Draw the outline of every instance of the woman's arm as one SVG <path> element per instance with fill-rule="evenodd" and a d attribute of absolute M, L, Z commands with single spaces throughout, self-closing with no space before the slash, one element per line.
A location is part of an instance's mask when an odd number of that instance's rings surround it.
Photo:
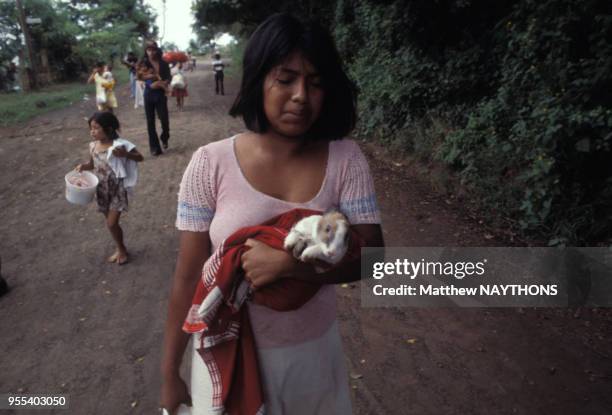
<path fill-rule="evenodd" d="M 159 77 L 153 72 L 155 71 L 148 70 L 150 69 L 144 66 L 138 69 L 137 70 L 137 78 L 142 81 L 150 80 L 152 79 L 156 79 Z"/>
<path fill-rule="evenodd" d="M 90 76 L 87 81 L 87 83 L 91 83 L 95 80 L 95 76 L 97 72 L 94 71 Z"/>
<path fill-rule="evenodd" d="M 190 401 L 184 381 L 180 378 L 179 371 L 184 352 L 189 340 L 190 335 L 182 331 L 182 325 L 192 303 L 192 298 L 201 275 L 203 264 L 210 255 L 211 245 L 208 232 L 192 232 L 182 231 L 180 238 L 180 247 L 176 267 L 173 278 L 173 284 L 170 296 L 164 334 L 164 342 L 161 369 L 163 380 L 161 399 L 161 406 L 172 412 L 180 403 Z"/>
<path fill-rule="evenodd" d="M 253 240 L 248 240 L 247 244 L 250 248 L 242 257 L 242 264 L 246 278 L 256 290 L 281 278 L 291 278 L 324 284 L 334 284 L 355 281 L 360 279 L 360 269 L 361 263 L 360 258 L 347 262 L 322 273 L 316 273 L 314 264 L 300 262 L 286 251 L 274 249 L 263 243 Z M 354 225 L 350 227 L 364 239 L 364 247 L 383 247 L 384 243 L 380 225 Z"/>

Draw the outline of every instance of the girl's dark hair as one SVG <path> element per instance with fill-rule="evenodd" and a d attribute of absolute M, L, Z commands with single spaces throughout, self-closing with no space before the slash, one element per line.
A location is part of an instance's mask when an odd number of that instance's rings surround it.
<path fill-rule="evenodd" d="M 91 126 L 91 122 L 94 121 L 101 126 L 103 130 L 108 137 L 113 140 L 119 138 L 118 131 L 120 130 L 120 126 L 119 122 L 117 118 L 113 113 L 107 112 L 96 112 L 88 119 L 88 125 Z"/>
<path fill-rule="evenodd" d="M 152 68 L 153 66 L 150 61 L 147 53 L 146 50 L 151 47 L 155 47 L 156 49 L 156 56 L 158 61 L 162 61 L 162 51 L 159 47 L 155 41 L 150 40 L 145 42 L 144 49 L 144 55 L 141 61 L 143 63 L 148 67 L 146 68 Z"/>
<path fill-rule="evenodd" d="M 315 22 L 303 23 L 285 12 L 271 16 L 262 23 L 251 36 L 245 50 L 243 60 L 243 75 L 240 90 L 229 112 L 233 116 L 242 116 L 247 128 L 258 133 L 264 133 L 270 125 L 265 115 L 263 101 L 263 83 L 269 71 L 281 63 L 294 51 L 300 51 L 317 70 L 321 78 L 322 87 L 325 92 L 322 110 L 318 118 L 307 133 L 308 138 L 315 140 L 321 139 L 330 140 L 339 139 L 349 134 L 355 126 L 356 118 L 356 89 L 343 70 L 341 61 L 332 38 L 326 30 Z"/>

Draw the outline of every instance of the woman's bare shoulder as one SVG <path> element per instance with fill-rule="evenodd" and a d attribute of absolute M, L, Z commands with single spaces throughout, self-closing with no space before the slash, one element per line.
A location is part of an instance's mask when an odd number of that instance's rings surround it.
<path fill-rule="evenodd" d="M 205 159 L 214 163 L 218 162 L 220 160 L 227 159 L 227 157 L 231 156 L 233 151 L 233 137 L 223 139 L 211 142 L 205 145 L 198 148 L 194 153 L 193 158 L 198 159 Z"/>

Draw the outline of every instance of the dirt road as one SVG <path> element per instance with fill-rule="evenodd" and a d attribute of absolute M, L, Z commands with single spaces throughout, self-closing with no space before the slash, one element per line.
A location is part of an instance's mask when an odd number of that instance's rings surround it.
<path fill-rule="evenodd" d="M 159 158 L 149 157 L 143 108 L 133 109 L 124 85 L 118 92 L 123 136 L 135 142 L 146 158 L 140 166 L 140 180 L 129 213 L 121 220 L 132 262 L 121 267 L 104 262 L 114 247 L 95 206 L 77 207 L 65 201 L 63 175 L 87 157 L 88 129 L 85 120 L 94 110 L 92 101 L 77 102 L 71 107 L 44 115 L 20 126 L 0 129 L 0 253 L 3 273 L 13 290 L 0 300 L 0 393 L 68 394 L 71 403 L 68 411 L 31 411 L 36 414 L 157 414 L 162 330 L 170 282 L 176 256 L 178 235 L 174 225 L 179 180 L 192 152 L 200 146 L 242 131 L 242 123 L 226 115 L 237 87 L 237 80 L 227 79 L 226 96 L 214 95 L 211 75 L 200 67 L 188 77 L 190 93 L 184 112 L 178 112 L 170 100 L 171 138 L 169 151 Z M 611 323 L 607 314 L 589 311 L 580 319 L 572 319 L 570 310 L 460 309 L 362 309 L 358 287 L 338 287 L 341 326 L 357 414 L 612 414 L 612 360 Z M 437 196 L 418 178 L 393 164 L 374 148 L 368 148 L 383 214 L 386 241 L 389 246 L 491 245 L 497 240 L 485 238 L 482 224 L 462 216 L 460 207 Z"/>

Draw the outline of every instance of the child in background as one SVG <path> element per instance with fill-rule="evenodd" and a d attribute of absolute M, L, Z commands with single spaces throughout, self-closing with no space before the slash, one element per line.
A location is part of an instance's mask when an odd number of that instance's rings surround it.
<path fill-rule="evenodd" d="M 99 181 L 96 191 L 96 197 L 99 211 L 103 213 L 106 219 L 106 224 L 117 246 L 116 251 L 108 258 L 108 262 L 124 265 L 128 260 L 128 253 L 124 243 L 122 229 L 119 225 L 120 214 L 128 211 L 128 191 L 136 184 L 138 172 L 136 163 L 143 160 L 143 156 L 136 150 L 135 145 L 127 140 L 119 138 L 118 132 L 120 128 L 118 119 L 111 112 L 95 112 L 89 120 L 90 135 L 94 141 L 89 144 L 90 161 L 76 166 L 76 171 L 91 170 L 98 177 Z"/>
<path fill-rule="evenodd" d="M 116 83 L 113 76 L 112 71 L 112 65 L 104 65 L 104 71 L 102 76 L 106 82 L 103 86 L 105 90 L 106 94 L 107 102 L 107 106 L 112 113 L 113 108 L 117 108 L 118 105 L 116 97 L 114 93 L 114 87 Z"/>
<path fill-rule="evenodd" d="M 151 86 L 154 82 L 163 80 L 160 76 L 155 74 L 155 72 L 152 68 L 148 68 L 143 64 L 138 66 L 138 72 L 140 75 L 140 77 L 143 81 L 145 86 Z M 167 95 L 169 91 L 167 86 L 162 87 Z"/>
<path fill-rule="evenodd" d="M 96 103 L 99 111 L 106 111 L 113 112 L 113 108 L 117 108 L 117 101 L 112 89 L 114 86 L 114 80 L 111 73 L 103 62 L 97 62 L 93 71 L 87 81 L 87 83 L 95 82 L 96 92 Z M 110 87 L 111 89 L 111 94 L 109 95 L 106 90 Z M 107 78 L 111 80 L 107 82 Z"/>
<path fill-rule="evenodd" d="M 94 67 L 93 71 L 87 81 L 87 83 L 95 82 L 96 94 L 96 104 L 99 111 L 104 111 L 108 110 L 106 103 L 107 103 L 106 92 L 104 86 L 106 82 L 102 75 L 103 75 L 104 71 L 104 63 L 98 62 Z"/>
<path fill-rule="evenodd" d="M 112 90 L 114 87 L 115 82 L 112 73 L 112 65 L 105 65 L 103 70 L 103 74 L 102 76 L 107 83 L 108 84 L 104 87 L 108 90 Z"/>
<path fill-rule="evenodd" d="M 139 107 L 144 107 L 144 91 L 145 85 L 143 81 L 137 79 L 135 82 L 135 90 L 134 107 L 135 109 Z"/>
<path fill-rule="evenodd" d="M 144 107 L 144 99 L 145 81 L 138 78 L 138 73 L 141 72 L 146 71 L 146 66 L 140 61 L 135 64 L 136 76 L 135 98 L 134 105 L 135 109 L 139 107 Z"/>
<path fill-rule="evenodd" d="M 175 97 L 177 102 L 177 107 L 181 112 L 184 107 L 184 97 L 188 96 L 187 88 L 187 84 L 184 73 L 183 68 L 183 63 L 179 61 L 178 65 L 171 70 L 172 78 L 171 83 L 172 91 L 171 95 Z"/>

